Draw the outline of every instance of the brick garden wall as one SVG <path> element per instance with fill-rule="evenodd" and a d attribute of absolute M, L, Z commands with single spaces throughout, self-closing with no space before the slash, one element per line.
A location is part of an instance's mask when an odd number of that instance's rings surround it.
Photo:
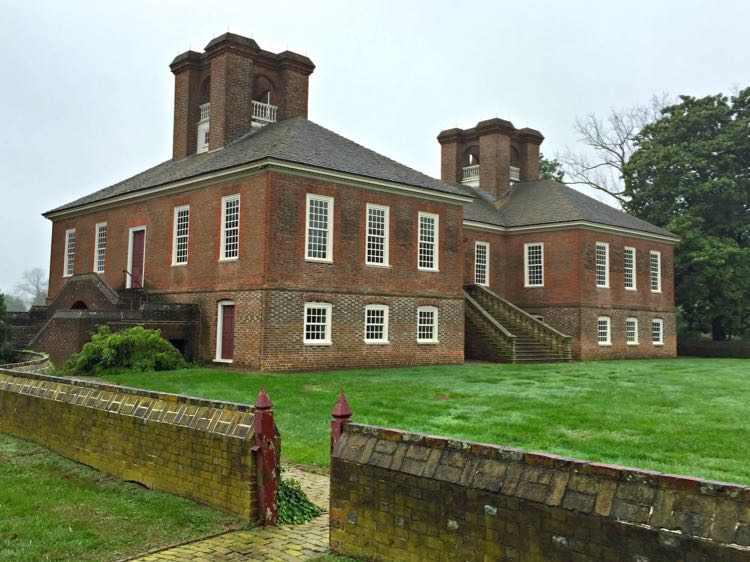
<path fill-rule="evenodd" d="M 356 424 L 347 424 L 333 454 L 331 472 L 331 547 L 338 552 L 373 560 L 434 560 L 548 562 L 737 562 L 750 560 L 750 488 L 533 453 L 502 447 L 457 441 Z"/>
<path fill-rule="evenodd" d="M 148 487 L 194 499 L 248 520 L 256 519 L 257 500 L 255 459 L 251 450 L 255 443 L 253 429 L 253 409 L 249 406 L 139 390 L 0 369 L 0 431 L 47 447 L 62 455 L 123 479 L 141 483 Z"/>

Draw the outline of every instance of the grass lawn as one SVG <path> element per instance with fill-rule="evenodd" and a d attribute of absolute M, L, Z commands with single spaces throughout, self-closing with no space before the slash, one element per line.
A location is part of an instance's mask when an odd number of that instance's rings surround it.
<path fill-rule="evenodd" d="M 235 518 L 176 496 L 146 490 L 138 485 L 124 482 L 63 458 L 37 445 L 0 434 L 0 558 L 3 562 L 60 560 L 83 561 L 111 560 L 133 555 L 161 546 L 222 531 L 225 527 L 239 524 Z"/>
<path fill-rule="evenodd" d="M 339 391 L 345 391 L 356 421 L 607 462 L 740 483 L 750 485 L 750 361 L 715 359 L 611 361 L 545 365 L 507 365 L 471 363 L 465 365 L 374 370 L 358 370 L 293 374 L 247 374 L 200 368 L 164 373 L 126 374 L 105 377 L 113 383 L 225 400 L 252 403 L 260 387 L 265 386 L 274 403 L 276 419 L 283 437 L 283 456 L 298 463 L 322 466 L 328 464 L 329 414 Z"/>

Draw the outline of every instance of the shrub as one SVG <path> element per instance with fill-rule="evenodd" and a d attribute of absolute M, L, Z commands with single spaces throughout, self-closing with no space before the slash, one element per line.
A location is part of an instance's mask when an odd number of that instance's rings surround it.
<path fill-rule="evenodd" d="M 313 519 L 322 513 L 323 510 L 311 502 L 297 480 L 292 478 L 286 478 L 283 476 L 286 470 L 282 465 L 281 470 L 282 477 L 279 484 L 277 501 L 278 503 L 278 524 L 303 524 Z"/>
<path fill-rule="evenodd" d="M 64 371 L 67 375 L 86 374 L 96 374 L 106 369 L 125 369 L 139 372 L 173 370 L 188 366 L 180 353 L 170 342 L 162 338 L 159 331 L 136 326 L 114 333 L 107 325 L 101 325 L 92 333 L 91 341 L 85 344 L 80 352 L 72 356 L 65 364 Z"/>

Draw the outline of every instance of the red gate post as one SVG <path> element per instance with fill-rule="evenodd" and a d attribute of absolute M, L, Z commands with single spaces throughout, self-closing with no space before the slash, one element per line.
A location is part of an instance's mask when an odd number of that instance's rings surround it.
<path fill-rule="evenodd" d="M 259 522 L 264 526 L 276 524 L 278 512 L 277 497 L 278 483 L 277 479 L 278 473 L 276 443 L 276 433 L 272 409 L 272 403 L 263 386 L 260 390 L 254 405 L 254 424 L 255 444 L 252 450 L 255 454 L 257 481 L 257 491 Z"/>
<path fill-rule="evenodd" d="M 337 401 L 332 410 L 331 431 L 331 455 L 340 437 L 343 430 L 343 426 L 351 421 L 352 415 L 352 411 L 347 401 L 344 393 L 342 392 L 339 396 Z"/>

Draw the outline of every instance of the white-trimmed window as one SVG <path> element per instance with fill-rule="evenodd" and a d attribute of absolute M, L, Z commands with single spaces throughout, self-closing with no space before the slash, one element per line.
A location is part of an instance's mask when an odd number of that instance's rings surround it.
<path fill-rule="evenodd" d="M 306 259 L 312 261 L 333 262 L 333 222 L 334 198 L 311 194 L 307 194 L 306 227 Z"/>
<path fill-rule="evenodd" d="M 601 316 L 597 318 L 597 341 L 598 345 L 603 346 L 607 346 L 611 345 L 611 318 L 608 316 Z"/>
<path fill-rule="evenodd" d="M 624 287 L 627 290 L 636 290 L 636 250 L 632 247 L 624 247 L 623 257 Z"/>
<path fill-rule="evenodd" d="M 524 246 L 524 263 L 525 287 L 544 287 L 544 248 L 543 243 L 526 243 Z"/>
<path fill-rule="evenodd" d="M 652 342 L 654 346 L 659 346 L 664 344 L 663 337 L 663 320 L 658 318 L 652 320 L 651 327 Z"/>
<path fill-rule="evenodd" d="M 74 263 L 76 239 L 76 228 L 65 230 L 65 247 L 63 271 L 63 276 L 66 277 L 72 276 L 74 272 Z"/>
<path fill-rule="evenodd" d="M 304 345 L 331 345 L 331 327 L 332 305 L 329 303 L 322 303 L 313 302 L 304 304 Z"/>
<path fill-rule="evenodd" d="M 650 253 L 650 280 L 651 292 L 661 293 L 661 252 L 652 250 Z"/>
<path fill-rule="evenodd" d="M 372 204 L 367 204 L 366 209 L 367 222 L 366 249 L 366 264 L 370 265 L 389 266 L 389 207 Z"/>
<path fill-rule="evenodd" d="M 189 205 L 174 207 L 173 226 L 173 242 L 172 265 L 183 265 L 188 263 L 189 218 L 190 214 L 190 209 Z"/>
<path fill-rule="evenodd" d="M 596 272 L 595 270 L 596 286 L 602 288 L 609 288 L 609 243 L 597 242 L 595 252 Z"/>
<path fill-rule="evenodd" d="M 639 345 L 638 328 L 638 319 L 634 317 L 630 317 L 626 319 L 626 341 L 627 345 Z"/>
<path fill-rule="evenodd" d="M 439 271 L 438 251 L 439 245 L 439 215 L 419 211 L 418 216 L 418 270 Z"/>
<path fill-rule="evenodd" d="M 240 194 L 233 195 L 222 197 L 221 238 L 221 249 L 220 260 L 237 260 L 239 256 L 240 222 Z"/>
<path fill-rule="evenodd" d="M 438 309 L 433 306 L 422 306 L 417 308 L 417 343 L 438 343 Z"/>
<path fill-rule="evenodd" d="M 479 285 L 488 286 L 489 284 L 489 267 L 490 243 L 478 241 L 475 244 L 475 283 Z"/>
<path fill-rule="evenodd" d="M 385 344 L 389 343 L 388 336 L 389 308 L 387 305 L 375 304 L 365 306 L 365 329 L 364 342 L 370 344 Z"/>
<path fill-rule="evenodd" d="M 107 223 L 105 222 L 95 224 L 95 239 L 94 262 L 94 272 L 99 273 L 105 272 L 106 258 L 107 228 Z"/>

